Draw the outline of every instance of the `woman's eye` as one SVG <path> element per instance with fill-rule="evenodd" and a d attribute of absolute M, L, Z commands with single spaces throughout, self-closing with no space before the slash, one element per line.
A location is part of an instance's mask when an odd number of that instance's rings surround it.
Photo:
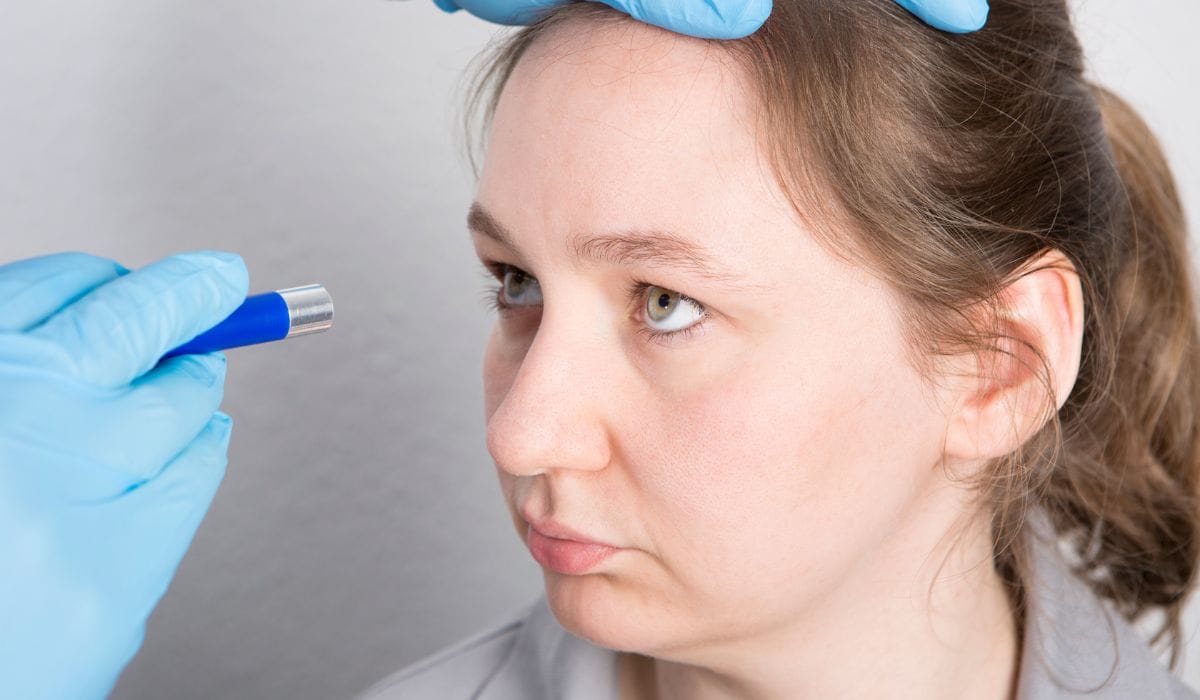
<path fill-rule="evenodd" d="M 505 270 L 501 288 L 505 302 L 509 305 L 535 305 L 543 303 L 540 286 L 537 280 L 518 269 L 509 267 Z"/>
<path fill-rule="evenodd" d="M 639 332 L 658 342 L 688 337 L 703 325 L 709 314 L 708 310 L 699 302 L 679 292 L 640 281 L 635 281 L 629 290 L 630 301 L 638 305 L 644 305 Z M 506 264 L 483 261 L 489 273 L 500 280 L 500 285 L 488 288 L 488 305 L 502 313 L 513 310 L 517 307 L 535 307 L 543 304 L 543 296 L 539 280 L 520 269 Z"/>
<path fill-rule="evenodd" d="M 705 311 L 697 302 L 677 292 L 649 284 L 646 289 L 646 322 L 654 330 L 667 333 L 681 330 L 693 325 L 704 318 Z"/>

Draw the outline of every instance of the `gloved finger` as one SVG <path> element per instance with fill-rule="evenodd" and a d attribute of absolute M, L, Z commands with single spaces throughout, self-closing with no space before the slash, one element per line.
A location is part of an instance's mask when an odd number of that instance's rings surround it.
<path fill-rule="evenodd" d="M 704 38 L 727 39 L 744 37 L 759 28 L 771 12 L 772 0 L 598 0 L 637 19 L 675 32 Z M 555 6 L 563 4 L 566 0 L 434 0 L 439 7 L 448 11 L 463 9 L 490 22 L 509 25 L 522 25 L 534 22 Z"/>
<path fill-rule="evenodd" d="M 123 388 L 101 389 L 38 372 L 18 378 L 8 373 L 5 387 L 21 398 L 0 404 L 0 420 L 5 438 L 38 451 L 41 466 L 34 475 L 54 498 L 77 504 L 94 503 L 113 498 L 158 472 L 203 429 L 222 400 L 226 367 L 223 353 L 172 356 Z M 0 366 L 0 377 L 6 377 L 6 369 Z"/>
<path fill-rule="evenodd" d="M 82 253 L 69 252 L 26 259 L 0 266 L 0 332 L 18 332 L 27 330 L 97 287 L 130 271 L 111 260 Z"/>
<path fill-rule="evenodd" d="M 197 252 L 171 256 L 108 283 L 94 290 L 32 330 L 30 334 L 51 341 L 60 351 L 57 361 L 59 368 L 80 381 L 100 387 L 114 387 L 126 384 L 155 365 L 167 351 L 217 324 L 235 310 L 248 294 L 248 274 L 240 255 L 220 252 Z"/>
<path fill-rule="evenodd" d="M 985 25 L 989 11 L 988 0 L 896 0 L 896 2 L 934 28 L 953 33 L 967 33 L 977 31 Z"/>
<path fill-rule="evenodd" d="M 524 25 L 534 23 L 551 8 L 564 4 L 565 0 L 433 0 L 439 8 L 448 12 L 464 9 L 476 16 L 493 23 L 508 25 Z"/>
<path fill-rule="evenodd" d="M 677 0 L 670 2 L 651 0 L 599 0 L 639 20 L 676 32 L 706 39 L 735 39 L 747 36 L 762 26 L 772 10 L 772 0 Z"/>
<path fill-rule="evenodd" d="M 77 465 L 102 465 L 102 473 L 75 476 L 75 487 L 68 492 L 70 500 L 78 501 L 108 498 L 154 476 L 204 429 L 222 401 L 227 361 L 222 353 L 174 356 L 133 381 L 129 387 L 107 402 L 105 410 L 99 413 L 91 406 L 80 410 L 87 415 L 62 417 L 88 428 L 85 432 L 65 438 L 64 453 L 78 453 Z"/>
<path fill-rule="evenodd" d="M 106 463 L 127 465 L 128 473 L 139 481 L 151 478 L 210 423 L 223 398 L 227 364 L 224 353 L 214 353 L 170 357 L 132 382 L 129 389 L 113 403 L 111 413 L 124 416 L 124 424 L 119 426 L 126 438 L 113 446 L 122 453 L 114 454 Z"/>
<path fill-rule="evenodd" d="M 112 522 L 121 524 L 121 531 L 112 544 L 104 547 L 104 569 L 121 573 L 120 585 L 144 587 L 137 599 L 145 601 L 148 606 L 144 612 L 147 616 L 166 588 L 212 501 L 225 473 L 232 420 L 228 415 L 217 411 L 195 439 L 156 475 L 112 504 L 118 510 L 106 515 Z"/>

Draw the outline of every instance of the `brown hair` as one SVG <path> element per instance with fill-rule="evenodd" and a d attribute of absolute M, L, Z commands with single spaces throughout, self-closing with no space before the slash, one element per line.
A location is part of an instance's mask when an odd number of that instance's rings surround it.
<path fill-rule="evenodd" d="M 995 562 L 1021 619 L 1030 558 L 1023 537 L 1029 510 L 1042 507 L 1077 556 L 1080 577 L 1131 621 L 1157 609 L 1164 617 L 1151 643 L 1169 642 L 1173 669 L 1181 647 L 1180 614 L 1195 575 L 1200 529 L 1197 409 L 1200 351 L 1184 219 L 1170 171 L 1155 138 L 1126 102 L 1085 80 L 1082 52 L 1072 27 L 1066 0 L 994 0 L 986 28 L 971 35 L 950 35 L 927 28 L 890 1 L 877 0 L 778 0 L 766 25 L 746 39 L 719 44 L 738 58 L 757 88 L 765 146 L 780 185 L 828 249 L 870 264 L 901 297 L 914 364 L 928 371 L 934 359 L 967 351 L 1031 356 L 1047 393 L 1045 426 L 1018 450 L 989 464 L 976 486 L 991 517 Z M 1004 332 L 1002 291 L 1022 266 L 1047 249 L 1058 249 L 1076 266 L 1084 293 L 1085 323 L 1080 370 L 1067 402 L 1056 413 L 1048 366 L 1037 348 Z M 509 38 L 487 62 L 472 103 L 488 121 L 506 81 L 527 48 L 550 27 L 572 18 L 617 18 L 596 2 L 566 6 Z"/>

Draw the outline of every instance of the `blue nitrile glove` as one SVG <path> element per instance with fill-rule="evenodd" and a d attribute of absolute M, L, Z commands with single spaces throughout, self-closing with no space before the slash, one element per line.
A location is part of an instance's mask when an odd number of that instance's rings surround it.
<path fill-rule="evenodd" d="M 953 33 L 967 33 L 977 31 L 985 25 L 989 11 L 988 0 L 895 0 L 899 5 L 912 13 L 934 28 Z"/>
<path fill-rule="evenodd" d="M 173 357 L 155 366 L 162 354 L 219 322 L 240 304 L 248 290 L 248 274 L 240 257 L 225 253 L 195 253 L 172 256 L 133 273 L 110 261 L 76 252 L 20 261 L 0 267 L 0 697 L 43 700 L 104 698 L 143 641 L 145 620 L 166 589 L 223 476 L 231 421 L 217 409 L 222 399 L 226 360 L 221 353 Z"/>
<path fill-rule="evenodd" d="M 712 39 L 733 39 L 747 36 L 759 28 L 770 14 L 773 0 L 598 0 L 641 21 L 683 34 Z M 984 26 L 988 13 L 988 0 L 894 0 L 899 4 L 935 28 L 950 32 L 962 33 L 976 31 Z M 433 0 L 437 6 L 448 12 L 463 9 L 488 21 L 503 24 L 529 24 L 549 8 L 562 4 L 568 0 Z"/>

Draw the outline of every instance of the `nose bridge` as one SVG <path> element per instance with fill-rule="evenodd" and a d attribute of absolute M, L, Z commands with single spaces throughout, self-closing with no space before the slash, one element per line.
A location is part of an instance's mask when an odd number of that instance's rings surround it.
<path fill-rule="evenodd" d="M 616 387 L 602 379 L 605 354 L 603 337 L 594 332 L 595 325 L 586 314 L 571 313 L 572 309 L 563 309 L 556 316 L 547 305 L 536 334 L 526 351 L 503 400 L 489 420 L 487 432 L 488 448 L 499 467 L 514 475 L 533 475 L 552 469 L 601 469 L 609 462 L 609 455 L 604 408 Z"/>

